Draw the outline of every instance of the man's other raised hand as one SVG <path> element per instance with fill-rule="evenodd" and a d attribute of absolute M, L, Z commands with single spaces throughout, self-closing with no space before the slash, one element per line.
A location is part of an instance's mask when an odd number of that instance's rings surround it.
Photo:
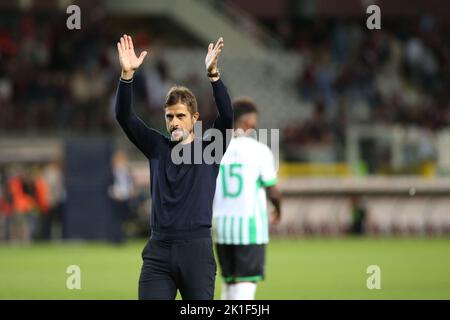
<path fill-rule="evenodd" d="M 139 57 L 137 57 L 134 49 L 133 42 L 131 37 L 125 34 L 120 38 L 120 42 L 117 43 L 117 47 L 118 51 L 120 64 L 122 69 L 121 77 L 126 80 L 129 80 L 133 78 L 134 73 L 139 67 L 143 62 L 146 55 L 147 55 L 147 51 L 142 51 Z"/>

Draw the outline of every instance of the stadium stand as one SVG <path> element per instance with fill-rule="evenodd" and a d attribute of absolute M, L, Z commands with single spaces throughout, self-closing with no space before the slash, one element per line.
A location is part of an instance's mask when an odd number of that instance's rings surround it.
<path fill-rule="evenodd" d="M 286 216 L 282 225 L 272 232 L 287 234 L 336 234 L 351 232 L 355 209 L 360 203 L 365 215 L 365 231 L 372 234 L 442 234 L 450 232 L 449 187 L 445 182 L 450 172 L 450 88 L 449 23 L 444 19 L 450 7 L 446 1 L 438 1 L 441 11 L 419 12 L 419 0 L 406 12 L 392 2 L 383 1 L 383 29 L 378 31 L 367 31 L 361 18 L 362 8 L 349 1 L 338 8 L 323 1 L 224 1 L 202 0 L 170 1 L 77 1 L 83 9 L 83 28 L 69 33 L 65 28 L 66 15 L 62 1 L 0 1 L 0 162 L 4 195 L 11 167 L 18 165 L 30 167 L 34 164 L 44 165 L 62 157 L 64 140 L 73 137 L 108 137 L 130 156 L 134 177 L 145 193 L 148 187 L 148 172 L 136 150 L 125 141 L 112 115 L 113 101 L 117 85 L 118 67 L 114 44 L 123 29 L 134 36 L 138 50 L 151 48 L 151 58 L 135 79 L 136 109 L 145 120 L 163 131 L 161 102 L 169 86 L 182 83 L 192 88 L 198 99 L 203 121 L 209 126 L 214 117 L 212 96 L 204 77 L 203 58 L 206 44 L 218 34 L 223 35 L 228 49 L 221 62 L 222 73 L 232 96 L 252 96 L 260 107 L 260 127 L 280 129 L 281 162 L 280 173 L 286 196 Z M 423 176 L 428 183 L 419 178 L 403 185 L 400 176 Z M 337 182 L 326 185 L 319 177 L 335 177 Z M 372 175 L 390 176 L 382 183 Z M 143 196 L 139 210 L 150 201 Z M 390 194 L 378 194 L 379 190 L 390 189 Z M 401 191 L 388 188 L 399 183 Z M 211 26 L 210 18 L 221 22 Z M 412 186 L 418 195 L 409 195 Z M 138 223 L 149 217 L 141 214 Z"/>

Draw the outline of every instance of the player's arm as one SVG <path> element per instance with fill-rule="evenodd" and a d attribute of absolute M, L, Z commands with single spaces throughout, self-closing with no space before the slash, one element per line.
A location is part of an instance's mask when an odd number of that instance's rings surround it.
<path fill-rule="evenodd" d="M 216 105 L 218 109 L 218 116 L 214 122 L 213 127 L 220 130 L 223 134 L 224 146 L 226 148 L 228 143 L 225 138 L 226 138 L 226 129 L 232 129 L 233 123 L 233 113 L 231 101 L 226 87 L 220 78 L 218 66 L 218 58 L 224 46 L 223 38 L 219 38 L 216 44 L 210 43 L 208 47 L 208 52 L 205 59 L 205 64 L 211 83 L 213 90 L 213 94 Z"/>
<path fill-rule="evenodd" d="M 143 51 L 138 58 L 135 53 L 132 40 L 130 36 L 124 35 L 117 44 L 119 59 L 122 70 L 121 77 L 117 92 L 115 108 L 116 119 L 130 140 L 149 158 L 154 155 L 158 145 L 164 138 L 159 132 L 146 126 L 145 124 L 135 113 L 132 106 L 132 87 L 133 77 L 135 72 L 143 62 L 147 52 Z"/>
<path fill-rule="evenodd" d="M 281 218 L 281 193 L 277 186 L 275 185 L 266 188 L 267 192 L 267 195 L 271 202 L 274 208 L 274 209 L 271 214 L 270 220 L 271 224 L 277 224 L 280 222 Z"/>
<path fill-rule="evenodd" d="M 265 187 L 267 196 L 273 205 L 274 209 L 271 213 L 270 218 L 270 224 L 278 224 L 281 219 L 281 208 L 282 196 L 280 191 L 277 185 L 277 171 L 276 171 L 274 155 L 266 144 L 261 149 L 260 159 L 259 163 L 260 169 L 260 180 L 263 186 Z"/>

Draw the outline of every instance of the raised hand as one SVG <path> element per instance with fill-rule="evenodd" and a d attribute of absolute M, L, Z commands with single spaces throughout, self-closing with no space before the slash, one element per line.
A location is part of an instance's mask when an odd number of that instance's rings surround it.
<path fill-rule="evenodd" d="M 205 59 L 205 64 L 206 68 L 209 73 L 214 73 L 218 72 L 218 68 L 217 65 L 218 61 L 218 57 L 220 54 L 224 46 L 224 42 L 222 37 L 220 37 L 216 43 L 217 44 L 210 43 L 208 47 L 208 52 Z"/>
<path fill-rule="evenodd" d="M 147 54 L 147 51 L 142 51 L 139 57 L 136 56 L 134 49 L 133 43 L 131 37 L 127 35 L 123 35 L 120 39 L 120 42 L 117 43 L 117 47 L 118 51 L 120 64 L 122 69 L 122 78 L 129 80 L 133 77 L 135 71 L 142 63 L 144 59 Z"/>

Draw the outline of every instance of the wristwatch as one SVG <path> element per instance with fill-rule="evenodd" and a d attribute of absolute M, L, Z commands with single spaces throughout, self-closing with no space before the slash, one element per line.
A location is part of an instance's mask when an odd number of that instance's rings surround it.
<path fill-rule="evenodd" d="M 210 73 L 208 70 L 207 76 L 211 78 L 215 77 L 219 77 L 220 76 L 220 72 L 218 71 L 214 73 Z"/>

